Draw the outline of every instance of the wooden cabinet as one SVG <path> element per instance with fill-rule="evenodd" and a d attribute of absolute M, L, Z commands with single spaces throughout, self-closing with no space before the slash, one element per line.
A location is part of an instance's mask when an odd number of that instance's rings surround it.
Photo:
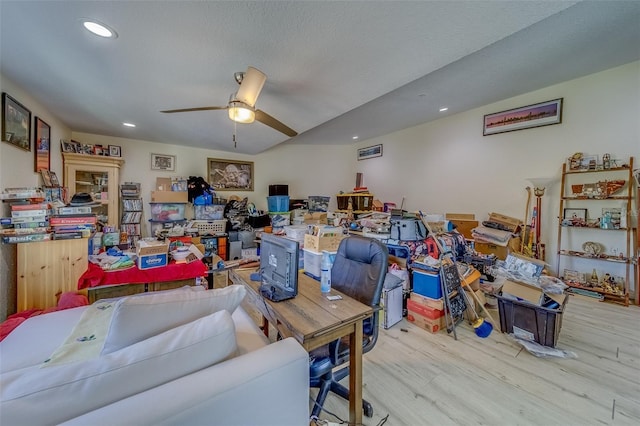
<path fill-rule="evenodd" d="M 631 214 L 635 184 L 632 173 L 634 160 L 631 156 L 624 165 L 607 169 L 601 168 L 582 170 L 569 170 L 567 164 L 563 164 L 559 210 L 557 253 L 557 272 L 569 286 L 598 293 L 608 300 L 628 305 L 629 299 L 630 280 L 635 279 L 634 274 L 630 273 L 634 262 L 633 241 L 634 231 Z"/>
<path fill-rule="evenodd" d="M 178 280 L 174 281 L 131 284 L 101 286 L 88 289 L 88 297 L 89 303 L 93 303 L 98 300 L 103 299 L 127 296 L 146 292 L 161 291 L 179 288 L 188 285 L 192 286 L 196 285 L 196 279 L 192 278 L 190 279 Z"/>
<path fill-rule="evenodd" d="M 71 291 L 76 292 L 79 278 L 88 267 L 88 240 L 84 239 L 56 240 L 17 244 L 17 312 L 34 308 L 43 309 L 57 306 L 58 296 L 63 292 Z"/>
<path fill-rule="evenodd" d="M 115 157 L 108 157 L 69 153 L 63 153 L 64 167 L 64 186 L 69 188 L 70 196 L 76 193 L 89 193 L 95 201 L 100 202 L 93 212 L 98 215 L 98 221 L 106 225 L 118 226 L 120 212 L 119 207 L 119 188 L 120 170 L 124 163 L 123 159 Z"/>

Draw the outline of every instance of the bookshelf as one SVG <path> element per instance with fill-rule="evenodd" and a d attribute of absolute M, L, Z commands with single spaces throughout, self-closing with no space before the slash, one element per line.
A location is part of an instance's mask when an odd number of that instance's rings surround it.
<path fill-rule="evenodd" d="M 120 226 L 120 231 L 127 234 L 127 242 L 131 247 L 135 247 L 137 241 L 142 237 L 141 226 L 143 211 L 143 202 L 140 196 L 140 183 L 134 182 L 126 182 L 120 185 L 120 191 L 122 211 Z"/>

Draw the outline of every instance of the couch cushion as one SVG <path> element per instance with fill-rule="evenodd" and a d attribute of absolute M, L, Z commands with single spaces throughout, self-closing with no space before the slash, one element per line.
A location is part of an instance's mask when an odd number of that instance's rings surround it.
<path fill-rule="evenodd" d="M 63 343 L 88 306 L 84 306 L 36 316 L 29 318 L 12 331 L 0 344 L 0 374 L 10 371 L 40 364 L 50 357 L 54 350 Z"/>
<path fill-rule="evenodd" d="M 190 291 L 159 293 L 150 293 L 128 297 L 117 302 L 101 354 L 107 354 L 162 332 L 218 311 L 223 310 L 233 313 L 246 294 L 245 288 L 240 285 L 233 285 L 225 288 L 202 291 Z"/>
<path fill-rule="evenodd" d="M 234 354 L 236 349 L 235 328 L 229 312 L 222 310 L 160 334 L 115 352 L 87 361 L 44 368 L 32 367 L 9 372 L 0 376 L 0 423 L 9 425 L 55 424 L 178 378 L 214 364 Z"/>

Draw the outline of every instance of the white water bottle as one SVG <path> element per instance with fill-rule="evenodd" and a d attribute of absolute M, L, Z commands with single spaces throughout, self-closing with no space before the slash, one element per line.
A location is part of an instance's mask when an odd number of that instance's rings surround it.
<path fill-rule="evenodd" d="M 330 257 L 328 252 L 323 251 L 322 255 L 321 268 L 321 292 L 326 293 L 330 292 L 331 288 L 331 262 Z"/>

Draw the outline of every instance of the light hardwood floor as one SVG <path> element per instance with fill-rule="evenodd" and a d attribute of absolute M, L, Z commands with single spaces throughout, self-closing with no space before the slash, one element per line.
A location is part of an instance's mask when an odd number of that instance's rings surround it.
<path fill-rule="evenodd" d="M 571 297 L 565 310 L 557 347 L 577 353 L 577 359 L 537 358 L 495 329 L 488 338 L 480 339 L 466 323 L 457 327 L 457 340 L 445 332 L 431 334 L 404 320 L 388 330 L 381 330 L 377 344 L 363 359 L 363 396 L 373 404 L 374 416 L 363 420 L 364 425 L 376 426 L 388 414 L 385 426 L 412 425 L 615 425 L 640 424 L 640 307 L 634 306 L 626 307 Z M 330 394 L 324 407 L 344 419 L 348 419 L 348 402 Z M 320 419 L 338 422 L 335 418 L 323 412 Z"/>

